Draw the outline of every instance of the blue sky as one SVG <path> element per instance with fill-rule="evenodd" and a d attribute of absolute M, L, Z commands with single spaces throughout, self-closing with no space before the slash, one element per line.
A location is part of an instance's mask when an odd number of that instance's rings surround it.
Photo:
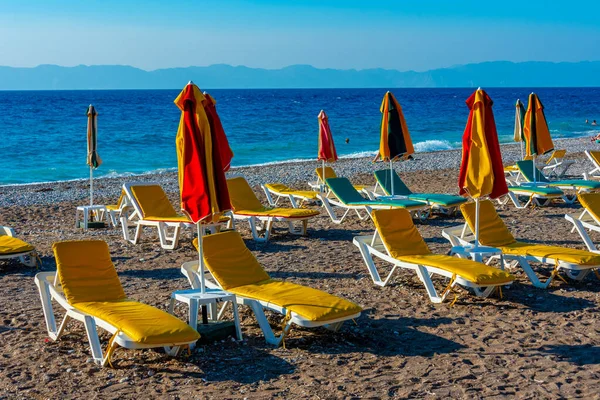
<path fill-rule="evenodd" d="M 517 61 L 567 61 L 600 60 L 600 1 L 585 1 L 576 2 L 527 0 L 522 2 L 506 1 L 435 0 L 412 1 L 398 0 L 362 1 L 292 0 L 270 1 L 208 1 L 58 0 L 0 1 L 0 65 L 29 67 L 41 64 L 75 65 L 82 64 L 126 64 L 149 70 L 161 68 L 222 63 L 254 67 L 277 68 L 293 64 L 309 64 L 322 68 L 385 68 L 418 71 L 474 62 L 501 60 Z"/>

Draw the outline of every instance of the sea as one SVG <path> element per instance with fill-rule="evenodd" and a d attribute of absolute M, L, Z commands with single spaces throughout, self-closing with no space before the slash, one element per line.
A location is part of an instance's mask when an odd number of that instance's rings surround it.
<path fill-rule="evenodd" d="M 94 172 L 94 176 L 123 176 L 176 170 L 175 138 L 181 113 L 173 102 L 180 90 L 82 90 L 78 91 L 0 91 L 0 185 L 82 179 L 89 177 L 89 170 L 86 164 L 86 108 L 92 103 L 98 112 L 98 148 L 103 164 Z M 317 155 L 318 125 L 317 116 L 322 108 L 328 115 L 338 155 L 345 157 L 373 156 L 378 148 L 381 115 L 379 109 L 382 98 L 387 90 L 392 91 L 402 106 L 407 124 L 417 152 L 426 152 L 459 148 L 469 111 L 464 101 L 474 92 L 472 88 L 445 89 L 383 88 L 379 89 L 320 89 L 208 90 L 217 101 L 217 109 L 234 154 L 232 166 L 262 165 L 295 160 L 315 160 Z M 495 103 L 493 107 L 500 142 L 512 142 L 516 99 L 521 99 L 526 105 L 529 93 L 536 92 L 545 106 L 545 112 L 553 138 L 592 136 L 600 133 L 600 127 L 590 124 L 594 119 L 600 121 L 600 88 L 485 88 Z"/>

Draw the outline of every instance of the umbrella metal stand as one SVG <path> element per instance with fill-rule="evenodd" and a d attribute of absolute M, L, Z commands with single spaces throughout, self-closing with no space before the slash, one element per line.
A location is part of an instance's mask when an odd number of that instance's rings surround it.
<path fill-rule="evenodd" d="M 205 277 L 204 265 L 203 256 L 203 248 L 202 243 L 203 233 L 203 229 L 201 226 L 200 220 L 197 224 L 198 242 L 199 265 L 200 277 L 201 294 L 206 294 Z M 202 324 L 208 324 L 208 318 L 206 305 L 202 305 L 201 310 L 202 308 Z"/>

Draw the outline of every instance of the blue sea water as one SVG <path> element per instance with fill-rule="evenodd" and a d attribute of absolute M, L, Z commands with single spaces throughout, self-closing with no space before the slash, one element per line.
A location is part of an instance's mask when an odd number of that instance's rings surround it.
<path fill-rule="evenodd" d="M 86 107 L 93 103 L 98 112 L 98 146 L 103 165 L 95 172 L 95 176 L 113 176 L 176 169 L 175 140 L 180 114 L 173 102 L 180 90 L 104 90 L 95 91 L 0 91 L 0 185 L 75 179 L 90 176 L 86 161 Z M 379 106 L 386 89 L 360 89 L 266 90 L 209 90 L 217 101 L 217 109 L 235 155 L 233 161 L 234 166 L 250 165 L 300 159 L 315 159 L 317 151 L 318 114 L 321 109 L 327 111 L 338 154 L 342 156 L 371 155 L 378 149 L 380 117 Z M 543 103 L 553 138 L 588 136 L 600 133 L 600 127 L 585 124 L 585 120 L 600 120 L 600 88 L 488 88 L 487 92 L 494 101 L 494 112 L 501 143 L 512 140 L 515 102 L 518 97 L 526 104 L 529 92 L 536 91 Z M 474 89 L 392 89 L 403 108 L 406 120 L 417 151 L 433 151 L 459 147 L 468 113 L 465 101 Z"/>

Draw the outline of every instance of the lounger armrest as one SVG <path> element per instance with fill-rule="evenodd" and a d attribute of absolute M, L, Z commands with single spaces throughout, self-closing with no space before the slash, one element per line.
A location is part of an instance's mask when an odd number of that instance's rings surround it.
<path fill-rule="evenodd" d="M 7 236 L 14 237 L 16 236 L 14 230 L 11 228 L 7 226 L 0 226 L 0 236 L 4 235 Z"/>
<path fill-rule="evenodd" d="M 462 246 L 469 245 L 473 243 L 475 239 L 474 235 L 470 229 L 467 224 L 451 227 L 442 230 L 442 236 L 448 240 L 449 240 L 452 246 Z"/>

